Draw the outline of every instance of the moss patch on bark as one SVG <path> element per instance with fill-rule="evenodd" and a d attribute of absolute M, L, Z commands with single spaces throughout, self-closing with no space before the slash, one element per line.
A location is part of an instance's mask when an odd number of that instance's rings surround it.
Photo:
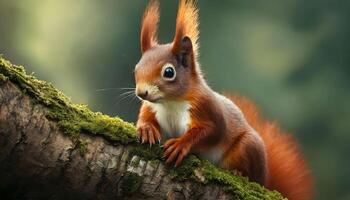
<path fill-rule="evenodd" d="M 92 112 L 86 105 L 78 104 L 73 104 L 69 98 L 51 84 L 37 79 L 33 76 L 27 75 L 23 67 L 14 65 L 2 58 L 0 58 L 0 78 L 4 81 L 9 80 L 20 88 L 22 92 L 32 97 L 36 101 L 49 108 L 48 118 L 57 121 L 61 129 L 67 134 L 73 138 L 78 138 L 79 134 L 83 132 L 87 132 L 93 134 L 100 135 L 106 138 L 106 139 L 115 143 L 127 144 L 131 142 L 136 142 L 136 130 L 133 124 L 126 122 L 119 118 L 115 117 L 110 117 L 99 112 Z"/>
<path fill-rule="evenodd" d="M 121 188 L 125 196 L 131 195 L 133 193 L 137 191 L 140 187 L 142 183 L 142 180 L 143 178 L 137 174 L 128 172 L 123 177 L 121 183 Z"/>

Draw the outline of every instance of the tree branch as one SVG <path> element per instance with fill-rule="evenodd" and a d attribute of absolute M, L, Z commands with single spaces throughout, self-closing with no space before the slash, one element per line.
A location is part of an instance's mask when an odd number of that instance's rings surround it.
<path fill-rule="evenodd" d="M 4 59 L 0 57 L 0 195 L 6 199 L 35 199 L 39 198 L 48 199 L 116 199 L 120 198 L 135 199 L 257 199 L 283 199 L 279 193 L 269 191 L 255 183 L 250 183 L 244 178 L 235 176 L 193 156 L 185 160 L 183 165 L 175 169 L 163 165 L 161 158 L 162 149 L 158 146 L 150 148 L 137 143 L 134 126 L 117 118 L 112 118 L 103 114 L 90 111 L 87 106 L 72 104 L 68 98 L 50 84 L 46 83 L 26 74 L 23 68 L 13 65 Z"/>

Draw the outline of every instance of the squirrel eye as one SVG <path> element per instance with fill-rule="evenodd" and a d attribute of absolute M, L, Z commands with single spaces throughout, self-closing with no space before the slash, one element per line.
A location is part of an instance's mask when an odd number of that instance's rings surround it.
<path fill-rule="evenodd" d="M 174 67 L 170 64 L 166 64 L 163 68 L 162 73 L 163 78 L 168 81 L 172 81 L 174 80 L 176 76 L 176 72 Z"/>

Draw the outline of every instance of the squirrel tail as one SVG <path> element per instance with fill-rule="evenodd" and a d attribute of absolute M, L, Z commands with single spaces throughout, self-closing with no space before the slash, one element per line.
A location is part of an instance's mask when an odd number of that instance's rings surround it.
<path fill-rule="evenodd" d="M 263 120 L 260 116 L 257 107 L 251 101 L 246 98 L 237 96 L 228 96 L 242 111 L 247 121 L 261 136 L 265 143 L 267 153 L 268 171 L 268 176 L 266 184 L 267 188 L 278 191 L 290 200 L 310 200 L 313 195 L 313 180 L 304 158 L 295 139 L 290 135 L 282 133 L 282 132 L 276 124 Z"/>

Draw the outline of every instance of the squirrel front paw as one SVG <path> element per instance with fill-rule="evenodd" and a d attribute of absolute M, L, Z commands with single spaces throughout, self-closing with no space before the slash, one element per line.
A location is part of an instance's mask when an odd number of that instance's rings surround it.
<path fill-rule="evenodd" d="M 160 144 L 161 136 L 161 135 L 158 129 L 151 124 L 145 123 L 144 124 L 138 125 L 137 128 L 138 136 L 141 143 L 149 143 L 150 145 L 150 146 L 156 143 L 157 140 Z"/>
<path fill-rule="evenodd" d="M 166 141 L 163 147 L 164 147 L 164 158 L 166 158 L 166 162 L 167 164 L 171 163 L 175 161 L 175 167 L 180 165 L 183 160 L 189 152 L 191 148 L 191 144 L 190 143 L 183 140 L 180 139 L 182 138 L 173 138 Z"/>

